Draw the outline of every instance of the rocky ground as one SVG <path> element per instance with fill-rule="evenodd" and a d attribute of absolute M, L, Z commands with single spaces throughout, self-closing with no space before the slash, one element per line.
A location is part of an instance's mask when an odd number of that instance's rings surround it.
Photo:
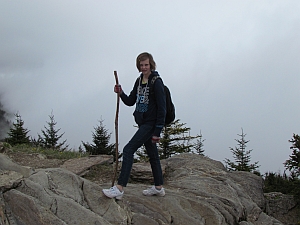
<path fill-rule="evenodd" d="M 31 154 L 19 152 L 17 153 L 8 153 L 7 155 L 16 163 L 22 166 L 26 166 L 30 167 L 34 169 L 45 168 L 57 168 L 63 165 L 67 160 L 63 159 L 50 159 L 43 155 L 37 153 Z M 101 164 L 103 165 L 99 165 L 91 167 L 88 173 L 85 175 L 83 177 L 94 182 L 98 184 L 102 184 L 111 182 L 112 180 L 113 173 L 114 169 L 112 164 Z"/>
<path fill-rule="evenodd" d="M 7 154 L 12 160 L 18 164 L 23 166 L 27 166 L 31 167 L 35 169 L 40 168 L 54 168 L 59 167 L 67 160 L 55 159 L 47 159 L 46 156 L 37 153 L 31 154 L 19 152 L 10 152 L 12 153 L 7 153 Z"/>
<path fill-rule="evenodd" d="M 146 187 L 145 183 L 149 184 L 149 179 L 152 175 L 148 164 L 134 164 L 132 171 L 133 178 L 130 183 L 123 201 L 117 202 L 111 201 L 99 194 L 102 188 L 111 185 L 114 168 L 109 156 L 79 158 L 70 160 L 50 159 L 41 154 L 15 153 L 5 153 L 18 165 L 30 167 L 39 172 L 24 180 L 24 185 L 19 187 L 15 190 L 7 191 L 4 197 L 8 200 L 7 204 L 12 207 L 20 207 L 12 203 L 16 201 L 22 201 L 24 195 L 32 194 L 33 188 L 38 193 L 39 189 L 35 188 L 50 182 L 56 182 L 50 187 L 44 187 L 48 195 L 43 194 L 40 196 L 49 196 L 48 200 L 43 198 L 38 200 L 47 205 L 50 200 L 62 201 L 61 204 L 70 204 L 69 198 L 64 198 L 69 195 L 77 202 L 74 209 L 82 206 L 94 212 L 86 211 L 92 215 L 97 214 L 95 221 L 105 220 L 105 224 L 121 224 L 122 220 L 126 224 L 140 224 L 141 219 L 149 221 L 142 224 L 180 224 L 184 221 L 197 222 L 197 224 L 228 224 L 251 225 L 269 224 L 276 225 L 281 223 L 265 214 L 266 206 L 262 191 L 262 180 L 250 173 L 237 172 L 233 173 L 227 172 L 221 163 L 207 158 L 188 154 L 162 161 L 168 195 L 164 199 L 146 198 L 138 194 L 142 189 Z M 83 188 L 81 178 L 58 169 L 51 170 L 50 168 L 58 168 L 63 167 L 74 173 L 91 181 L 90 185 L 86 181 Z M 68 219 L 62 216 L 71 212 L 63 211 L 64 207 L 57 205 L 61 209 L 62 215 L 55 211 L 54 216 L 68 222 Z M 44 215 L 44 211 L 32 216 L 32 218 L 52 218 L 52 214 Z M 114 217 L 109 216 L 111 212 L 107 210 L 108 206 L 118 208 L 118 214 L 114 213 Z M 83 193 L 85 197 L 79 196 L 74 197 L 72 193 L 80 193 L 86 190 L 90 190 Z M 62 183 L 59 179 L 71 185 L 61 188 Z M 38 183 L 47 176 L 52 179 Z M 76 211 L 71 215 L 75 218 L 80 211 Z M 25 198 L 27 199 L 38 198 L 34 195 Z M 37 182 L 29 189 L 32 181 Z M 77 200 L 87 198 L 87 202 Z M 285 211 L 284 216 L 291 215 L 291 214 Z M 20 196 L 14 191 L 23 192 Z M 56 195 L 51 194 L 54 187 Z M 41 207 L 35 202 L 33 206 Z M 73 186 L 75 180 L 79 184 Z M 282 223 L 286 224 L 296 224 L 294 223 Z M 99 163 L 102 159 L 104 163 Z M 274 205 L 278 205 L 277 201 Z"/>
<path fill-rule="evenodd" d="M 64 161 L 47 159 L 42 155 L 31 154 L 27 155 L 10 155 L 14 162 L 6 156 L 0 154 L 1 183 L 0 210 L 1 224 L 39 224 L 43 225 L 56 224 L 130 224 L 139 225 L 170 224 L 175 225 L 188 224 L 211 225 L 260 225 L 264 224 L 273 225 L 281 225 L 282 223 L 264 213 L 265 205 L 262 189 L 262 179 L 254 174 L 242 172 L 231 173 L 227 171 L 222 163 L 202 156 L 191 154 L 182 154 L 162 161 L 165 178 L 166 197 L 144 197 L 140 191 L 146 189 L 152 178 L 150 164 L 134 164 L 132 172 L 137 183 L 130 182 L 121 202 L 103 196 L 101 189 L 111 185 L 111 176 L 113 169 L 110 156 L 86 157 Z M 95 180 L 98 184 L 78 176 L 83 173 L 91 180 Z M 93 170 L 97 171 L 97 176 L 92 176 Z M 19 164 L 32 167 L 34 171 Z M 90 165 L 104 165 L 100 168 Z"/>

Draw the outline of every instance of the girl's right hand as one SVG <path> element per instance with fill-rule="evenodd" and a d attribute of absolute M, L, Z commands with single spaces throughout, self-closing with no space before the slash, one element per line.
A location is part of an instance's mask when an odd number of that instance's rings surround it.
<path fill-rule="evenodd" d="M 117 93 L 121 94 L 122 92 L 122 90 L 121 85 L 115 85 L 114 88 L 114 92 Z"/>

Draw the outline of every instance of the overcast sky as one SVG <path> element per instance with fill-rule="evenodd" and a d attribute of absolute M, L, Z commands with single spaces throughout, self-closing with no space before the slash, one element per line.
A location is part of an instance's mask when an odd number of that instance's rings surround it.
<path fill-rule="evenodd" d="M 111 142 L 114 142 L 114 124 L 116 104 L 116 94 L 112 91 L 115 82 L 113 72 L 117 69 L 120 82 L 125 92 L 129 93 L 138 74 L 135 64 L 136 55 L 145 51 L 152 53 L 157 64 L 157 70 L 171 91 L 176 110 L 177 118 L 191 128 L 191 135 L 203 134 L 205 154 L 214 159 L 222 162 L 226 158 L 233 159 L 229 147 L 236 147 L 242 127 L 246 135 L 247 149 L 251 151 L 251 162 L 259 161 L 261 173 L 269 171 L 284 172 L 283 162 L 288 159 L 291 153 L 289 140 L 295 133 L 300 134 L 300 100 L 299 96 L 300 70 L 300 1 L 256 0 L 235 0 L 223 1 L 205 0 L 165 1 L 159 0 L 141 1 L 52 0 L 48 1 L 32 0 L 0 0 L 0 99 L 5 111 L 13 114 L 19 112 L 32 137 L 36 137 L 46 125 L 52 110 L 57 124 L 71 148 L 78 148 L 82 141 L 91 142 L 94 129 L 102 118 L 106 127 L 112 134 Z M 120 150 L 124 146 L 134 133 L 133 107 L 128 107 L 121 103 L 120 107 L 119 128 Z"/>

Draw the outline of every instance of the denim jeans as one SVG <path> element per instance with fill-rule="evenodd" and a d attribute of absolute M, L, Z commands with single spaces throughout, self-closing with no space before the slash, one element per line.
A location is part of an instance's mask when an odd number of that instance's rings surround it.
<path fill-rule="evenodd" d="M 134 156 L 134 154 L 137 150 L 140 147 L 144 144 L 148 155 L 154 179 L 155 186 L 163 185 L 163 179 L 161 166 L 157 147 L 156 143 L 152 143 L 152 137 L 155 127 L 150 125 L 141 125 L 136 132 L 132 138 L 124 148 L 123 151 L 123 160 L 122 165 L 121 172 L 118 179 L 118 184 L 124 187 L 127 185 L 132 167 Z"/>

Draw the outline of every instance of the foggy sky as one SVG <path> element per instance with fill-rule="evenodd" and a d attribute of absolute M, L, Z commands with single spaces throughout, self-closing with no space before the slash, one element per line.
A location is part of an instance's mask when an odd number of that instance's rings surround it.
<path fill-rule="evenodd" d="M 259 161 L 259 170 L 263 173 L 268 171 L 283 172 L 283 163 L 291 153 L 289 140 L 295 133 L 300 134 L 300 121 L 297 116 L 300 109 L 299 99 L 300 67 L 300 2 L 296 0 L 288 1 L 267 0 L 241 1 L 236 0 L 228 1 L 125 1 L 80 1 L 76 0 L 52 1 L 10 1 L 0 0 L 0 101 L 5 111 L 11 115 L 18 111 L 24 121 L 24 126 L 30 130 L 29 136 L 37 137 L 46 124 L 52 111 L 58 127 L 64 133 L 63 140 L 67 139 L 71 148 L 78 148 L 82 141 L 91 142 L 93 130 L 102 118 L 106 127 L 112 134 L 111 142 L 114 142 L 114 122 L 116 103 L 116 96 L 113 91 L 114 81 L 113 71 L 117 70 L 124 92 L 129 93 L 138 74 L 135 65 L 136 55 L 147 50 L 153 55 L 157 65 L 157 70 L 171 91 L 176 110 L 177 118 L 191 128 L 191 135 L 203 134 L 205 154 L 213 159 L 222 161 L 233 156 L 228 147 L 235 147 L 242 128 L 246 134 L 247 149 L 254 149 L 251 153 L 252 162 Z M 122 102 L 120 107 L 119 128 L 120 150 L 135 132 L 133 116 L 134 107 L 126 107 Z"/>

